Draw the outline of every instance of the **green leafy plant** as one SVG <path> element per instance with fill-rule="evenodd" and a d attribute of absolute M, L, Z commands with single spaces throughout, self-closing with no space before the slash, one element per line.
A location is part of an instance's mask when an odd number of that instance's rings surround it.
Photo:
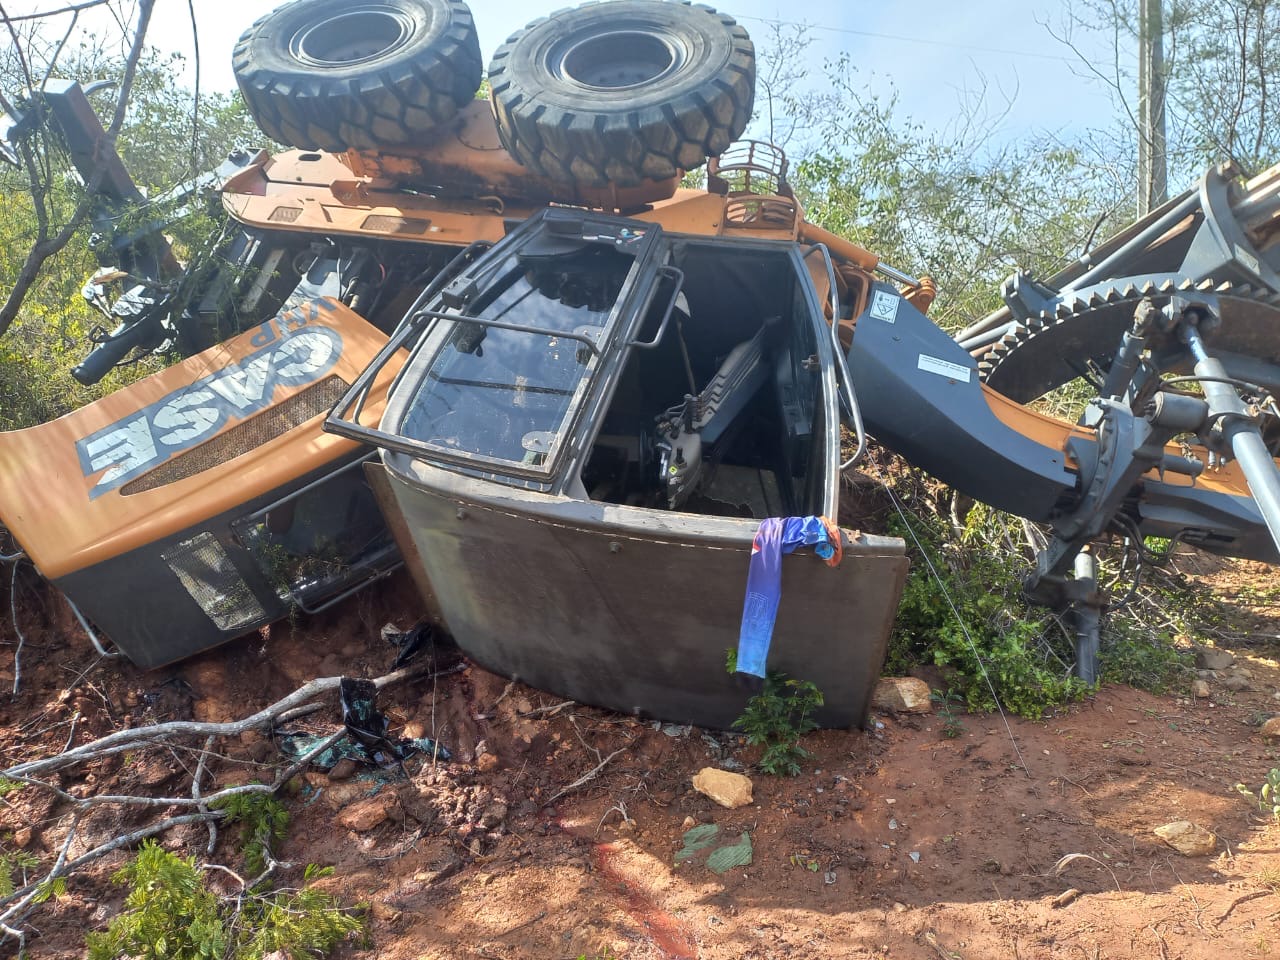
<path fill-rule="evenodd" d="M 789 856 L 789 862 L 794 866 L 799 866 L 811 872 L 817 873 L 822 867 L 819 860 L 805 853 L 796 853 Z"/>
<path fill-rule="evenodd" d="M 930 700 L 937 705 L 937 715 L 942 724 L 942 731 L 944 736 L 951 739 L 956 738 L 963 734 L 965 728 L 955 709 L 963 703 L 962 697 L 950 691 L 944 692 L 936 689 L 931 692 Z"/>
<path fill-rule="evenodd" d="M 332 875 L 333 868 L 308 865 L 304 873 L 304 887 L 298 891 L 282 892 L 258 899 L 249 916 L 247 934 L 234 955 L 237 959 L 254 960 L 277 951 L 296 957 L 306 954 L 324 955 L 343 939 L 362 930 L 364 925 L 363 920 L 349 911 L 340 910 L 332 895 L 311 886 L 315 881 Z"/>
<path fill-rule="evenodd" d="M 732 726 L 743 731 L 750 745 L 764 747 L 757 765 L 760 770 L 771 775 L 797 776 L 801 771 L 801 762 L 811 754 L 799 745 L 800 737 L 818 727 L 811 714 L 823 704 L 823 694 L 813 682 L 795 680 L 780 672 L 769 671 L 762 691 L 749 699 L 742 715 L 733 722 Z M 736 671 L 736 653 L 729 651 L 726 668 L 732 673 Z"/>
<path fill-rule="evenodd" d="M 1172 645 L 1170 637 L 1166 634 L 1155 635 L 1137 628 L 1134 624 L 1113 620 L 1108 626 L 1108 642 L 1101 652 L 1101 674 L 1104 682 L 1122 683 L 1156 693 L 1163 693 L 1180 687 L 1185 690 L 1194 675 L 1193 667 L 1194 659 L 1190 650 L 1180 650 Z"/>
<path fill-rule="evenodd" d="M 135 858 L 113 875 L 113 882 L 131 885 L 124 911 L 113 920 L 105 933 L 90 933 L 86 939 L 89 960 L 112 960 L 124 956 L 147 958 L 220 958 L 226 956 L 230 942 L 221 914 L 217 895 L 207 888 L 193 857 L 181 858 L 166 851 L 153 841 L 145 841 Z"/>
<path fill-rule="evenodd" d="M 193 857 L 182 858 L 165 850 L 153 841 L 145 841 L 134 858 L 113 876 L 113 882 L 130 885 L 123 912 L 114 918 L 105 932 L 88 934 L 86 941 L 88 960 L 245 960 L 258 960 L 277 950 L 293 957 L 327 954 L 335 945 L 364 926 L 361 918 L 339 908 L 332 896 L 311 886 L 313 882 L 332 871 L 308 866 L 301 889 L 264 894 L 251 894 L 225 901 L 209 888 Z"/>
<path fill-rule="evenodd" d="M 899 518 L 890 518 L 891 532 L 903 536 L 916 552 L 890 641 L 886 673 L 905 674 L 913 664 L 928 663 L 943 669 L 950 687 L 948 693 L 972 711 L 994 710 L 997 696 L 1007 710 L 1037 719 L 1055 705 L 1081 698 L 1088 687 L 1070 674 L 1070 654 L 1059 649 L 1062 633 L 1044 611 L 1030 609 L 1022 596 L 1021 582 L 1027 560 L 1008 548 L 996 548 L 1010 537 L 1011 518 L 982 506 L 973 507 L 958 535 L 939 517 L 920 513 L 910 518 L 909 527 Z M 929 562 L 918 554 L 923 549 Z"/>
<path fill-rule="evenodd" d="M 274 843 L 284 839 L 289 821 L 288 811 L 278 799 L 266 792 L 232 794 L 216 807 L 225 811 L 224 823 L 231 825 L 240 825 L 240 840 L 246 871 L 250 878 L 257 878 L 265 871 L 270 850 Z"/>
<path fill-rule="evenodd" d="M 1257 793 L 1242 783 L 1238 783 L 1234 786 L 1237 791 L 1255 802 L 1260 812 L 1270 815 L 1275 822 L 1280 823 L 1280 768 L 1272 768 Z"/>
<path fill-rule="evenodd" d="M 16 882 L 20 873 L 22 884 L 26 883 L 26 871 L 35 868 L 39 863 L 38 859 L 26 851 L 16 851 L 0 854 L 0 897 L 6 897 L 12 894 L 20 884 Z"/>

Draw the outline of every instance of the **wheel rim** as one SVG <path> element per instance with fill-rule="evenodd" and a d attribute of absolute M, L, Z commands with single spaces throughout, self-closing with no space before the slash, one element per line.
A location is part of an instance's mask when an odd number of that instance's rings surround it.
<path fill-rule="evenodd" d="M 685 59 L 682 51 L 664 38 L 636 30 L 620 30 L 576 40 L 570 39 L 552 53 L 551 72 L 563 80 L 596 90 L 621 90 L 651 83 L 677 70 Z"/>
<path fill-rule="evenodd" d="M 296 32 L 289 45 L 291 53 L 299 60 L 320 67 L 343 67 L 362 63 L 383 57 L 405 46 L 414 32 L 414 22 L 395 9 L 374 5 L 354 8 L 309 24 Z"/>

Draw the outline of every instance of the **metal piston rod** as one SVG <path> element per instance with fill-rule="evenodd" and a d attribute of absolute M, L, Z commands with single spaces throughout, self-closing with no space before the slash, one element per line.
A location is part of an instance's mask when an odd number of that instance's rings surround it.
<path fill-rule="evenodd" d="M 1184 317 L 1182 335 L 1195 361 L 1194 374 L 1200 380 L 1209 408 L 1209 419 L 1221 433 L 1224 444 L 1228 445 L 1244 474 L 1255 502 L 1276 545 L 1280 550 L 1280 474 L 1261 434 L 1258 411 L 1247 406 L 1236 391 L 1223 364 L 1208 354 L 1200 330 L 1188 317 Z"/>

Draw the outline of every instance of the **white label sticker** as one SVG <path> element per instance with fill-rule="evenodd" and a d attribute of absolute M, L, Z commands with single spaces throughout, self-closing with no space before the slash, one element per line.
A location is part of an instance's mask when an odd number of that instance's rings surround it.
<path fill-rule="evenodd" d="M 870 315 L 875 318 L 890 323 L 895 323 L 901 297 L 884 291 L 876 291 L 874 295 L 870 309 Z"/>
<path fill-rule="evenodd" d="M 968 383 L 971 378 L 971 369 L 962 365 L 926 355 L 920 354 L 918 362 L 918 369 L 956 380 Z"/>

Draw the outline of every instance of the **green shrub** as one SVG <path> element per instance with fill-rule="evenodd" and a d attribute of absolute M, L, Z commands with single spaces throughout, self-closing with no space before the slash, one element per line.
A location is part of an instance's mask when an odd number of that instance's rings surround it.
<path fill-rule="evenodd" d="M 308 866 L 302 889 L 223 900 L 209 888 L 193 857 L 182 858 L 165 850 L 153 841 L 145 841 L 134 858 L 112 877 L 114 882 L 130 886 L 124 909 L 102 933 L 89 933 L 86 939 L 88 960 L 259 960 L 275 950 L 292 957 L 326 954 L 346 937 L 362 929 L 363 920 L 339 908 L 332 896 L 311 886 L 313 881 L 331 872 Z"/>
<path fill-rule="evenodd" d="M 0 897 L 7 897 L 13 894 L 17 888 L 27 883 L 27 871 L 39 866 L 38 859 L 26 851 L 19 850 L 0 854 Z"/>
<path fill-rule="evenodd" d="M 1167 634 L 1156 634 L 1138 629 L 1134 623 L 1113 617 L 1108 623 L 1107 642 L 1100 651 L 1101 679 L 1105 682 L 1120 683 L 1157 693 L 1184 688 L 1194 676 L 1194 658 L 1190 651 L 1176 648 Z"/>
<path fill-rule="evenodd" d="M 925 505 L 909 515 L 909 529 L 896 514 L 890 521 L 892 532 L 906 539 L 913 562 L 889 646 L 886 672 L 901 674 L 920 663 L 941 667 L 948 685 L 971 710 L 993 709 L 996 696 L 1007 709 L 1024 716 L 1041 717 L 1048 708 L 1082 697 L 1088 687 L 1071 674 L 1075 656 L 1071 620 L 1027 603 L 1022 582 L 1035 563 L 1022 543 L 1020 521 L 979 504 L 971 509 L 959 533 Z M 1146 559 L 1142 584 L 1127 597 L 1121 596 L 1133 572 L 1131 559 L 1122 582 L 1108 584 L 1108 597 L 1115 605 L 1103 620 L 1099 679 L 1161 693 L 1184 687 L 1192 676 L 1192 661 L 1185 640 L 1212 633 L 1224 618 L 1223 603 L 1206 588 L 1162 564 L 1158 550 Z M 1119 565 L 1118 550 L 1103 543 L 1094 546 L 1112 576 Z M 922 548 L 943 582 L 940 586 L 921 553 Z M 953 603 L 969 632 L 967 636 L 952 608 Z M 919 493 L 909 503 L 925 503 Z"/>
<path fill-rule="evenodd" d="M 963 533 L 957 539 L 941 520 L 912 517 L 910 531 L 896 517 L 890 526 L 914 548 L 918 539 L 942 581 L 941 587 L 917 548 L 891 638 L 886 668 L 889 673 L 906 673 L 914 664 L 929 663 L 944 669 L 951 689 L 973 711 L 995 709 L 994 693 L 1006 709 L 1036 719 L 1051 707 L 1082 697 L 1087 687 L 1070 673 L 1071 656 L 1058 648 L 1062 633 L 1043 609 L 1030 608 L 1022 596 L 1022 576 L 1028 567 L 1025 559 L 1011 550 L 997 548 L 1012 520 L 982 506 L 972 508 Z M 958 621 L 952 603 L 964 624 Z"/>
<path fill-rule="evenodd" d="M 278 799 L 266 792 L 234 794 L 214 806 L 225 811 L 224 823 L 228 825 L 241 825 L 240 840 L 248 880 L 260 876 L 266 868 L 267 856 L 274 842 L 284 839 L 289 821 L 288 811 Z"/>
<path fill-rule="evenodd" d="M 1274 768 L 1269 771 L 1265 780 L 1256 793 L 1242 783 L 1237 783 L 1234 789 L 1255 802 L 1260 812 L 1269 815 L 1275 823 L 1280 823 L 1280 769 Z"/>
<path fill-rule="evenodd" d="M 743 731 L 750 745 L 764 747 L 757 766 L 765 774 L 795 776 L 801 772 L 801 762 L 811 754 L 799 745 L 800 736 L 817 728 L 811 714 L 823 704 L 823 694 L 813 682 L 795 680 L 778 671 L 769 671 L 762 691 L 749 699 L 742 715 L 733 722 L 732 726 Z M 732 674 L 736 669 L 736 654 L 729 650 L 726 669 Z"/>
<path fill-rule="evenodd" d="M 191 959 L 207 958 L 215 960 L 228 956 L 231 943 L 217 895 L 207 887 L 193 857 L 182 858 L 168 852 L 153 841 L 145 841 L 134 858 L 113 876 L 113 882 L 130 886 L 124 911 L 114 918 L 105 933 L 90 933 L 86 939 L 89 960 L 114 960 L 121 957 Z"/>

